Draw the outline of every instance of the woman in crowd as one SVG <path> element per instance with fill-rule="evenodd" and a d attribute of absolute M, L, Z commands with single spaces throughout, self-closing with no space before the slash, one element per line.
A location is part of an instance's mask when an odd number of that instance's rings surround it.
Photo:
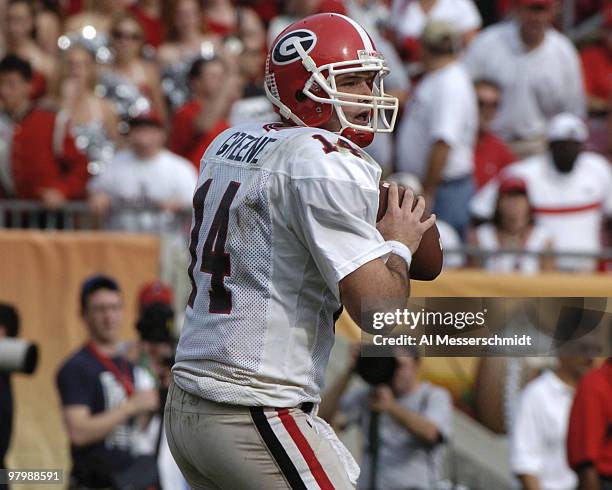
<path fill-rule="evenodd" d="M 157 68 L 154 64 L 144 59 L 141 53 L 144 38 L 142 28 L 136 18 L 129 14 L 125 13 L 115 16 L 111 27 L 112 49 L 114 57 L 113 62 L 106 67 L 101 77 L 101 83 L 104 88 L 104 95 L 114 100 L 120 116 L 127 119 L 138 116 L 139 114 L 153 111 L 159 115 L 165 123 L 166 117 L 166 109 L 161 90 L 161 83 Z"/>
<path fill-rule="evenodd" d="M 230 45 L 229 48 L 233 49 L 237 52 L 242 51 L 263 50 L 265 46 L 266 35 L 262 23 L 255 12 L 250 7 L 238 7 L 230 0 L 204 0 L 203 4 L 204 20 L 204 26 L 206 31 L 216 34 L 229 42 L 238 41 L 234 46 Z"/>
<path fill-rule="evenodd" d="M 220 50 L 220 36 L 203 33 L 202 27 L 202 13 L 199 2 L 195 0 L 177 0 L 169 5 L 169 11 L 166 17 L 168 24 L 166 30 L 168 34 L 168 41 L 161 46 L 158 51 L 158 59 L 162 69 L 163 85 L 164 92 L 172 107 L 177 109 L 187 102 L 189 95 L 189 89 L 187 79 L 187 74 L 192 62 L 197 58 L 202 57 L 209 60 Z"/>
<path fill-rule="evenodd" d="M 37 0 L 32 3 L 35 14 L 35 26 L 36 40 L 41 49 L 51 56 L 56 56 L 58 48 L 57 44 L 57 40 L 61 33 L 60 6 L 58 0 Z"/>
<path fill-rule="evenodd" d="M 6 54 L 13 54 L 29 62 L 33 68 L 34 74 L 31 97 L 37 99 L 44 95 L 55 75 L 55 59 L 47 53 L 42 50 L 35 40 L 34 36 L 35 24 L 34 12 L 30 3 L 24 0 L 13 0 L 8 6 L 6 12 Z"/>
<path fill-rule="evenodd" d="M 202 30 L 202 13 L 198 0 L 176 0 L 171 5 L 170 14 L 168 18 L 168 41 L 160 46 L 158 53 L 160 64 L 164 67 L 179 62 L 191 61 L 201 55 L 205 55 L 204 50 L 212 49 L 217 45 L 220 38 L 218 35 L 205 34 Z"/>
<path fill-rule="evenodd" d="M 531 274 L 541 271 L 554 270 L 555 266 L 553 257 L 544 255 L 539 256 L 532 253 L 551 251 L 553 246 L 550 234 L 542 227 L 534 224 L 532 209 L 528 198 L 526 185 L 525 181 L 519 178 L 507 177 L 501 182 L 495 214 L 492 223 L 482 224 L 472 231 L 468 239 L 468 244 L 477 247 L 486 252 L 494 252 L 504 249 L 516 250 L 516 252 L 488 255 L 482 258 L 472 257 L 467 262 L 473 266 L 481 266 L 490 272 L 503 273 L 510 273 L 517 272 Z"/>
<path fill-rule="evenodd" d="M 87 155 L 90 162 L 105 162 L 112 158 L 119 137 L 117 116 L 110 101 L 96 95 L 94 90 L 97 79 L 97 68 L 93 54 L 85 48 L 76 44 L 64 53 L 61 63 L 60 74 L 55 92 L 57 102 L 60 108 L 59 116 L 65 123 L 75 139 L 77 147 Z M 91 173 L 95 173 L 99 169 L 95 165 L 90 168 Z"/>

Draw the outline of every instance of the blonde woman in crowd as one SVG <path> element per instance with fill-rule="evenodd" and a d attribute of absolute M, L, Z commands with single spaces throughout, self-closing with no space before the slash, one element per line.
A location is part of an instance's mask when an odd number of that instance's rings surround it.
<path fill-rule="evenodd" d="M 170 14 L 168 18 L 168 41 L 160 46 L 158 53 L 158 58 L 162 67 L 191 60 L 201 55 L 207 55 L 204 51 L 218 48 L 220 37 L 217 35 L 205 34 L 202 29 L 202 12 L 198 0 L 175 0 L 171 5 Z"/>
<path fill-rule="evenodd" d="M 112 157 L 119 138 L 118 125 L 118 117 L 110 101 L 95 94 L 95 88 L 97 77 L 97 68 L 93 53 L 83 47 L 76 44 L 63 54 L 60 66 L 60 74 L 55 91 L 56 101 L 60 108 L 59 116 L 65 121 L 75 140 L 77 147 L 88 156 L 90 162 L 97 161 L 109 161 Z M 91 169 L 95 173 L 96 168 Z"/>
<path fill-rule="evenodd" d="M 118 105 L 124 104 L 121 116 L 128 118 L 135 117 L 139 114 L 152 111 L 158 114 L 164 123 L 166 119 L 166 109 L 162 94 L 160 78 L 157 66 L 143 58 L 141 53 L 144 39 L 143 29 L 135 17 L 130 14 L 124 13 L 115 16 L 111 27 L 112 49 L 114 57 L 113 62 L 107 66 L 102 74 L 101 81 L 106 90 L 106 95 L 115 100 Z M 126 100 L 125 93 L 134 95 Z"/>

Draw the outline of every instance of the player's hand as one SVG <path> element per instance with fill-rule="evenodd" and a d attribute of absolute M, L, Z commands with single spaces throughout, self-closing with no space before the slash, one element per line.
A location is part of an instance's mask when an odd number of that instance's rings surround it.
<path fill-rule="evenodd" d="M 159 395 L 157 389 L 148 389 L 146 390 L 140 390 L 135 392 L 128 401 L 128 408 L 131 415 L 138 415 L 144 413 L 156 412 L 159 408 Z"/>
<path fill-rule="evenodd" d="M 392 391 L 390 387 L 386 385 L 381 385 L 376 387 L 371 391 L 369 399 L 370 407 L 373 411 L 384 413 L 389 411 L 395 402 L 395 398 Z"/>
<path fill-rule="evenodd" d="M 377 224 L 377 228 L 384 238 L 388 241 L 392 240 L 401 242 L 407 246 L 414 255 L 421 241 L 423 234 L 434 225 L 436 217 L 432 214 L 427 220 L 420 222 L 425 210 L 425 201 L 422 197 L 418 197 L 413 210 L 414 198 L 414 194 L 412 190 L 408 188 L 405 191 L 401 205 L 400 206 L 398 187 L 396 183 L 391 183 L 389 189 L 388 203 L 386 212 L 381 221 Z"/>

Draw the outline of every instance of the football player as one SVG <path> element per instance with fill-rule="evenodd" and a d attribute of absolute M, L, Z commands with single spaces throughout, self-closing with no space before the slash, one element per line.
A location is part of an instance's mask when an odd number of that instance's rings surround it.
<path fill-rule="evenodd" d="M 409 264 L 424 232 L 434 224 L 434 215 L 421 223 L 425 205 L 408 190 L 400 205 L 397 185 L 390 187 L 388 212 L 376 227 L 380 167 L 360 149 L 371 142 L 376 132 L 392 132 L 398 107 L 397 99 L 385 94 L 383 78 L 389 71 L 365 30 L 350 18 L 335 14 L 318 14 L 289 25 L 274 41 L 266 60 L 266 93 L 283 120 L 272 124 L 251 123 L 228 129 L 217 137 L 203 155 L 198 186 L 194 196 L 189 271 L 192 286 L 173 370 L 174 379 L 166 408 L 166 428 L 172 453 L 192 488 L 253 489 L 293 488 L 352 489 L 359 472 L 355 462 L 328 425 L 315 415 L 334 334 L 334 323 L 342 304 L 361 328 L 367 328 L 367 314 L 362 315 L 362 299 L 369 298 L 368 312 L 381 298 L 387 307 L 404 308 L 409 294 Z"/>

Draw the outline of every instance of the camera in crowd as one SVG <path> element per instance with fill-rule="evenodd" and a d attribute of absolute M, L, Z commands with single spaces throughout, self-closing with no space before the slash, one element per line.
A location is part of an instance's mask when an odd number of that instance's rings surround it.
<path fill-rule="evenodd" d="M 6 304 L 0 304 L 0 373 L 8 373 L 19 372 L 27 374 L 32 374 L 36 369 L 38 358 L 38 348 L 36 344 L 28 341 L 17 338 L 19 331 L 19 317 L 17 311 L 13 306 Z"/>
<path fill-rule="evenodd" d="M 360 357 L 358 358 L 355 370 L 365 382 L 373 386 L 384 384 L 391 385 L 396 370 L 398 366 L 397 357 L 402 356 L 412 357 L 418 359 L 420 354 L 417 348 L 409 346 L 397 347 L 369 345 L 362 345 Z"/>

